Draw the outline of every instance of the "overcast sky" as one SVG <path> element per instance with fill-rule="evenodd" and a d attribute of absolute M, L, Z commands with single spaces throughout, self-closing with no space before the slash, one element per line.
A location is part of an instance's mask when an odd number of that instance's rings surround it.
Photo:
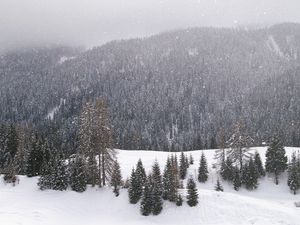
<path fill-rule="evenodd" d="M 95 45 L 99 45 L 111 40 L 128 38 L 142 36 L 146 36 L 167 30 L 189 27 L 200 26 L 224 26 L 228 27 L 245 25 L 250 24 L 268 25 L 281 22 L 300 22 L 300 0 L 0 0 L 0 48 L 10 48 L 16 46 L 23 46 L 47 43 L 82 45 L 89 47 Z"/>

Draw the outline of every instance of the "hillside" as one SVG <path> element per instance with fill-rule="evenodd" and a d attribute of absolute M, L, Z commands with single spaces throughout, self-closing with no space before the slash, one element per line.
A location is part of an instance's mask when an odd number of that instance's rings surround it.
<path fill-rule="evenodd" d="M 165 202 L 163 212 L 158 216 L 143 217 L 139 214 L 139 205 L 129 205 L 127 191 L 123 190 L 117 199 L 109 188 L 98 189 L 89 187 L 85 193 L 77 193 L 69 190 L 65 191 L 40 191 L 36 184 L 37 178 L 20 177 L 20 183 L 15 187 L 3 183 L 2 178 L 0 185 L 0 205 L 0 224 L 11 225 L 41 225 L 53 224 L 60 225 L 66 224 L 81 225 L 107 224 L 114 225 L 120 224 L 129 225 L 147 224 L 152 225 L 160 224 L 173 225 L 187 224 L 192 225 L 206 224 L 221 225 L 270 225 L 294 225 L 299 224 L 300 218 L 299 209 L 294 206 L 294 201 L 300 201 L 300 195 L 292 195 L 289 190 L 285 178 L 281 177 L 279 186 L 275 186 L 271 177 L 267 177 L 259 181 L 258 190 L 248 191 L 242 188 L 238 193 L 224 181 L 223 185 L 225 190 L 223 193 L 213 191 L 217 176 L 215 171 L 212 167 L 214 151 L 210 150 L 204 150 L 208 161 L 210 175 L 208 181 L 204 184 L 198 184 L 199 198 L 199 205 L 191 209 L 185 202 L 182 207 L 178 207 L 173 203 Z M 123 177 L 127 177 L 139 158 L 141 158 L 145 167 L 148 172 L 156 158 L 162 167 L 169 153 L 149 151 L 129 151 L 119 150 L 118 158 L 121 165 Z M 189 168 L 188 173 L 194 176 L 196 171 L 202 151 L 191 152 L 196 162 Z M 252 150 L 258 150 L 264 161 L 265 147 L 259 147 Z M 287 155 L 289 155 L 300 148 L 286 148 Z"/>
<path fill-rule="evenodd" d="M 184 150 L 216 148 L 216 141 L 222 126 L 230 136 L 232 124 L 238 120 L 244 120 L 247 126 L 248 132 L 254 139 L 256 145 L 260 145 L 274 133 L 279 131 L 287 146 L 300 146 L 300 125 L 298 116 L 300 112 L 300 78 L 299 74 L 300 52 L 300 24 L 280 24 L 269 28 L 259 29 L 195 28 L 166 32 L 148 38 L 116 41 L 88 50 L 81 50 L 62 47 L 31 49 L 7 53 L 0 58 L 0 106 L 0 122 L 24 124 L 30 127 L 35 127 L 47 137 L 51 131 L 57 135 L 57 148 L 62 148 L 69 154 L 74 153 L 76 148 L 75 138 L 78 130 L 78 116 L 84 104 L 88 101 L 93 101 L 98 98 L 104 98 L 110 108 L 115 138 L 115 147 L 123 149 L 153 149 L 179 151 Z"/>

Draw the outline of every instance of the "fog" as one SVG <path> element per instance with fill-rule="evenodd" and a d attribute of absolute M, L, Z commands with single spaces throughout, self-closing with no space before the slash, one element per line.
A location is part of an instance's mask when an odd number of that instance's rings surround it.
<path fill-rule="evenodd" d="M 146 36 L 167 30 L 198 26 L 236 27 L 237 26 L 254 25 L 265 26 L 282 22 L 300 22 L 300 0 L 0 0 L 0 49 L 7 49 L 32 45 L 55 44 L 82 45 L 88 47 L 99 45 L 111 40 Z"/>

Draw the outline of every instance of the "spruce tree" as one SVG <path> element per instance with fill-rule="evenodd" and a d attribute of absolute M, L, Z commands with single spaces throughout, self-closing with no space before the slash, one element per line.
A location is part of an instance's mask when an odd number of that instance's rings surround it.
<path fill-rule="evenodd" d="M 151 214 L 153 207 L 152 190 L 151 182 L 149 181 L 151 178 L 146 180 L 144 189 L 141 202 L 140 209 L 142 215 L 147 216 Z"/>
<path fill-rule="evenodd" d="M 176 204 L 178 206 L 182 206 L 183 200 L 181 195 L 179 193 L 177 197 Z"/>
<path fill-rule="evenodd" d="M 143 186 L 144 186 L 147 178 L 145 170 L 142 162 L 140 158 L 137 163 L 135 172 L 137 177 L 138 180 L 139 178 L 139 183 Z"/>
<path fill-rule="evenodd" d="M 133 168 L 131 174 L 130 178 L 129 187 L 128 189 L 129 201 L 131 204 L 135 204 L 139 201 L 141 197 L 143 192 L 142 191 L 142 183 L 141 185 L 140 181 L 136 175 L 135 171 Z"/>
<path fill-rule="evenodd" d="M 187 169 L 186 158 L 183 152 L 181 152 L 179 163 L 179 173 L 180 179 L 185 179 L 187 173 Z"/>
<path fill-rule="evenodd" d="M 265 171 L 262 163 L 261 158 L 258 152 L 256 150 L 254 157 L 254 162 L 260 177 L 261 177 L 265 176 Z"/>
<path fill-rule="evenodd" d="M 152 183 L 153 181 L 152 187 L 152 211 L 153 215 L 157 215 L 160 214 L 163 208 L 162 207 L 163 204 L 161 194 L 162 196 L 161 188 L 161 184 L 158 183 L 156 179 L 155 181 L 152 176 Z"/>
<path fill-rule="evenodd" d="M 187 204 L 192 207 L 197 205 L 198 203 L 198 192 L 196 186 L 196 185 L 193 178 L 191 176 L 188 180 L 187 187 L 188 190 L 186 191 L 188 192 L 187 197 Z"/>
<path fill-rule="evenodd" d="M 238 168 L 235 169 L 235 174 L 233 182 L 234 188 L 234 190 L 238 191 L 240 188 L 242 184 L 240 174 L 240 172 Z"/>
<path fill-rule="evenodd" d="M 215 186 L 215 191 L 219 191 L 223 192 L 224 190 L 222 186 L 222 184 L 221 184 L 219 179 L 217 179 L 217 182 Z"/>
<path fill-rule="evenodd" d="M 58 157 L 55 161 L 55 163 L 53 169 L 53 190 L 58 190 L 62 191 L 67 189 L 68 185 L 68 181 L 67 168 L 65 163 L 63 157 Z"/>
<path fill-rule="evenodd" d="M 292 158 L 288 168 L 288 185 L 290 189 L 293 193 L 295 196 L 296 194 L 298 189 L 300 189 L 300 178 L 299 169 L 297 161 L 295 151 L 292 155 Z"/>
<path fill-rule="evenodd" d="M 224 160 L 223 162 L 222 162 L 220 170 L 220 174 L 223 179 L 224 180 L 229 181 L 233 181 L 234 177 L 234 173 L 235 169 L 234 169 L 232 160 L 228 157 L 225 162 Z"/>
<path fill-rule="evenodd" d="M 116 160 L 114 165 L 111 177 L 111 183 L 110 183 L 113 188 L 113 192 L 114 192 L 116 196 L 119 196 L 119 191 L 120 187 L 122 184 L 122 178 L 121 173 L 120 166 L 117 160 Z"/>
<path fill-rule="evenodd" d="M 173 167 L 170 158 L 168 157 L 166 165 L 164 170 L 163 179 L 163 194 L 162 196 L 164 200 L 168 200 L 172 202 L 175 202 L 176 200 L 178 187 L 176 182 L 176 178 L 177 174 L 176 173 L 174 165 Z"/>
<path fill-rule="evenodd" d="M 159 164 L 158 163 L 156 159 L 152 167 L 152 177 L 153 181 L 157 186 L 158 192 L 159 190 L 160 195 L 162 195 L 163 189 L 162 181 L 162 177 Z"/>
<path fill-rule="evenodd" d="M 69 163 L 69 183 L 72 190 L 78 192 L 84 192 L 86 189 L 87 184 L 86 167 L 85 159 L 82 156 L 78 155 L 77 155 L 75 159 Z"/>
<path fill-rule="evenodd" d="M 278 177 L 281 173 L 285 171 L 287 167 L 287 158 L 285 155 L 285 150 L 282 143 L 277 136 L 274 136 L 271 141 L 271 143 L 267 150 L 266 155 L 266 161 L 265 165 L 267 173 L 274 174 L 275 178 L 275 184 L 279 183 Z"/>
<path fill-rule="evenodd" d="M 43 155 L 42 146 L 42 142 L 40 137 L 38 137 L 37 133 L 34 133 L 31 137 L 30 142 L 30 146 L 28 159 L 27 164 L 26 173 L 28 177 L 31 177 L 40 175 L 41 173 L 43 161 Z"/>
<path fill-rule="evenodd" d="M 200 161 L 200 165 L 198 169 L 198 181 L 204 183 L 206 182 L 208 178 L 208 174 L 207 163 L 206 158 L 203 152 L 202 152 Z"/>
<path fill-rule="evenodd" d="M 194 160 L 192 154 L 190 154 L 189 159 L 189 164 L 192 165 L 194 164 Z"/>
<path fill-rule="evenodd" d="M 257 171 L 256 167 L 252 158 L 252 156 L 247 164 L 245 164 L 242 175 L 242 182 L 248 190 L 252 190 L 257 188 L 258 184 L 258 179 L 259 175 Z"/>

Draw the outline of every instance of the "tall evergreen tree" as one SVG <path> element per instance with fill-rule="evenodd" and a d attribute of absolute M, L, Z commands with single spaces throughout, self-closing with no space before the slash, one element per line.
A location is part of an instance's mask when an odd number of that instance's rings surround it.
<path fill-rule="evenodd" d="M 174 165 L 173 167 L 170 158 L 168 157 L 166 165 L 164 170 L 163 179 L 163 198 L 172 202 L 175 202 L 177 197 L 177 193 L 178 187 L 176 183 L 176 175 Z"/>
<path fill-rule="evenodd" d="M 144 186 L 147 179 L 146 173 L 142 162 L 140 158 L 137 163 L 135 172 L 137 177 L 138 180 L 139 178 L 139 183 L 143 186 Z"/>
<path fill-rule="evenodd" d="M 152 176 L 152 197 L 152 211 L 153 215 L 157 215 L 160 214 L 163 208 L 162 205 L 163 207 L 162 196 L 161 198 L 162 193 L 161 189 L 161 185 L 156 178 L 154 180 Z"/>
<path fill-rule="evenodd" d="M 148 179 L 147 178 L 145 185 L 142 197 L 140 209 L 142 215 L 146 216 L 150 215 L 153 209 L 153 204 L 152 191 L 151 182 L 149 180 L 152 178 Z"/>
<path fill-rule="evenodd" d="M 227 140 L 228 145 L 230 148 L 227 153 L 227 157 L 228 157 L 234 162 L 232 163 L 237 163 L 239 166 L 240 170 L 242 170 L 243 163 L 244 158 L 249 158 L 249 153 L 248 155 L 249 148 L 252 144 L 253 143 L 253 139 L 247 134 L 246 128 L 244 122 L 240 121 L 234 125 L 234 130 L 232 135 L 228 141 Z"/>
<path fill-rule="evenodd" d="M 129 201 L 131 204 L 135 204 L 139 201 L 141 197 L 143 192 L 142 185 L 139 180 L 134 169 L 133 168 L 131 174 L 130 178 L 129 187 L 128 189 Z"/>
<path fill-rule="evenodd" d="M 258 185 L 258 179 L 259 175 L 257 171 L 257 169 L 252 158 L 252 156 L 249 161 L 245 167 L 245 169 L 243 173 L 243 179 L 242 177 L 243 183 L 244 183 L 246 188 L 250 190 L 256 189 Z"/>
<path fill-rule="evenodd" d="M 153 181 L 156 185 L 157 190 L 160 194 L 161 196 L 162 194 L 163 188 L 162 181 L 162 177 L 159 164 L 158 163 L 156 159 L 152 167 L 152 177 Z"/>
<path fill-rule="evenodd" d="M 275 178 L 275 183 L 278 184 L 279 182 L 278 177 L 281 173 L 285 171 L 287 167 L 287 158 L 285 155 L 285 150 L 282 143 L 277 136 L 274 136 L 271 141 L 270 145 L 267 150 L 266 155 L 266 164 L 265 162 L 266 172 L 267 172 L 271 174 L 274 174 Z"/>
<path fill-rule="evenodd" d="M 258 152 L 256 150 L 254 157 L 254 162 L 260 177 L 261 177 L 265 176 L 265 172 L 260 156 Z"/>
<path fill-rule="evenodd" d="M 299 165 L 298 167 L 295 151 L 292 155 L 292 158 L 288 168 L 288 185 L 291 191 L 293 191 L 294 196 L 296 194 L 298 189 L 300 189 L 300 182 Z"/>
<path fill-rule="evenodd" d="M 182 206 L 183 200 L 181 194 L 178 194 L 176 204 L 178 206 Z"/>
<path fill-rule="evenodd" d="M 27 164 L 26 173 L 28 177 L 32 177 L 35 176 L 40 175 L 42 169 L 43 159 L 43 155 L 41 138 L 35 133 L 34 133 L 31 138 L 30 142 L 30 146 L 28 160 Z"/>
<path fill-rule="evenodd" d="M 194 164 L 194 160 L 192 154 L 190 154 L 189 159 L 189 164 L 192 165 Z"/>
<path fill-rule="evenodd" d="M 111 178 L 111 186 L 113 187 L 113 191 L 117 197 L 118 195 L 119 197 L 119 191 L 120 187 L 122 184 L 122 178 L 121 173 L 120 166 L 117 160 L 116 159 L 114 166 L 114 167 Z"/>
<path fill-rule="evenodd" d="M 75 159 L 69 163 L 69 182 L 71 189 L 77 192 L 84 192 L 86 189 L 87 184 L 86 165 L 85 159 L 80 155 L 77 155 Z"/>
<path fill-rule="evenodd" d="M 187 191 L 188 195 L 187 193 L 187 204 L 192 207 L 197 205 L 198 203 L 198 191 L 196 187 L 196 185 L 193 178 L 191 176 L 188 180 L 187 187 L 188 190 Z"/>
<path fill-rule="evenodd" d="M 238 191 L 240 188 L 242 184 L 240 174 L 240 172 L 238 168 L 235 169 L 235 174 L 233 182 L 234 188 L 234 190 Z"/>
<path fill-rule="evenodd" d="M 208 171 L 206 158 L 203 152 L 202 152 L 200 161 L 200 165 L 198 169 L 198 181 L 203 183 L 207 181 L 208 177 Z"/>
<path fill-rule="evenodd" d="M 187 172 L 187 167 L 186 158 L 183 152 L 181 152 L 179 163 L 179 173 L 180 179 L 185 179 Z"/>
<path fill-rule="evenodd" d="M 232 160 L 228 157 L 225 162 L 224 160 L 223 162 L 222 162 L 220 170 L 220 174 L 223 179 L 224 180 L 229 181 L 233 181 L 234 177 L 234 173 L 235 169 L 233 166 L 233 164 Z"/>

